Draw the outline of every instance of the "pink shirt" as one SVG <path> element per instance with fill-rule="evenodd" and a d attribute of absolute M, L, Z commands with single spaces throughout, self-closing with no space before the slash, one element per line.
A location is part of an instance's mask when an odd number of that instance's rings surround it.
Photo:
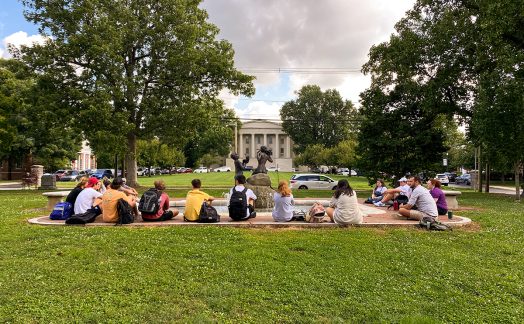
<path fill-rule="evenodd" d="M 164 213 L 166 211 L 169 209 L 169 198 L 167 194 L 163 192 L 161 195 L 160 200 L 160 206 L 156 214 L 148 214 L 142 213 L 142 218 L 149 219 L 157 219 L 161 217 Z"/>

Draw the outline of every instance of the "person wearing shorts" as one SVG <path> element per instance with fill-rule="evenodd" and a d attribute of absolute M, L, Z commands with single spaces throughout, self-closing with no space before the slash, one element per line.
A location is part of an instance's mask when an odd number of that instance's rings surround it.
<path fill-rule="evenodd" d="M 417 176 L 408 178 L 408 184 L 412 189 L 411 195 L 407 204 L 402 204 L 399 209 L 399 214 L 410 219 L 421 220 L 425 217 L 430 217 L 434 219 L 438 216 L 438 212 L 437 207 L 435 201 L 428 190 L 421 185 L 421 179 Z M 416 206 L 417 210 L 412 209 Z"/>

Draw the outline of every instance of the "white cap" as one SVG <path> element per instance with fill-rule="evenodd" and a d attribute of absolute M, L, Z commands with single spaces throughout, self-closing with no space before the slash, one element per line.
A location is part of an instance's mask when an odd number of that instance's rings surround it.
<path fill-rule="evenodd" d="M 407 182 L 407 178 L 405 177 L 403 177 L 398 180 L 402 182 Z"/>

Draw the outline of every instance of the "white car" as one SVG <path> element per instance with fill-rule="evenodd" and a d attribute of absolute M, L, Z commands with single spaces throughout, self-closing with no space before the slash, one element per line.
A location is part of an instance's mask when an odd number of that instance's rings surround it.
<path fill-rule="evenodd" d="M 192 172 L 195 173 L 208 173 L 208 169 L 205 167 L 200 167 L 196 169 Z"/>
<path fill-rule="evenodd" d="M 349 170 L 349 168 L 341 168 L 337 169 L 337 174 L 346 176 L 350 176 L 348 175 L 351 174 L 351 176 L 356 176 L 357 174 L 358 173 L 354 170 Z"/>
<path fill-rule="evenodd" d="M 292 189 L 317 189 L 334 190 L 337 184 L 334 180 L 329 177 L 323 175 L 317 174 L 294 174 L 291 178 L 290 182 Z"/>
<path fill-rule="evenodd" d="M 449 179 L 447 175 L 445 174 L 437 174 L 436 177 L 436 179 L 440 181 L 442 185 L 447 186 L 449 185 Z"/>
<path fill-rule="evenodd" d="M 220 166 L 222 167 L 218 167 L 213 170 L 215 172 L 230 172 L 231 170 L 231 168 L 227 166 Z"/>
<path fill-rule="evenodd" d="M 270 172 L 279 172 L 280 170 L 280 168 L 274 167 L 271 167 L 267 168 L 267 171 Z"/>

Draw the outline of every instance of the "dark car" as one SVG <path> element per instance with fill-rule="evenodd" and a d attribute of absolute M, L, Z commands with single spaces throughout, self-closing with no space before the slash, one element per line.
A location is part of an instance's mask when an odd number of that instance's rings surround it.
<path fill-rule="evenodd" d="M 463 175 L 456 177 L 455 182 L 456 184 L 460 184 L 471 185 L 471 175 L 469 174 L 463 174 Z"/>
<path fill-rule="evenodd" d="M 96 179 L 101 179 L 105 177 L 109 178 L 113 178 L 114 177 L 111 169 L 96 169 L 94 170 L 93 171 L 92 176 L 98 178 Z"/>
<path fill-rule="evenodd" d="M 59 181 L 62 176 L 68 171 L 71 171 L 69 170 L 57 170 L 54 174 L 57 181 Z"/>
<path fill-rule="evenodd" d="M 60 177 L 59 181 L 75 181 L 79 178 L 80 174 L 79 171 L 75 170 L 68 170 Z"/>
<path fill-rule="evenodd" d="M 448 176 L 449 182 L 455 182 L 457 175 L 455 172 L 444 172 L 444 174 L 446 174 Z"/>

